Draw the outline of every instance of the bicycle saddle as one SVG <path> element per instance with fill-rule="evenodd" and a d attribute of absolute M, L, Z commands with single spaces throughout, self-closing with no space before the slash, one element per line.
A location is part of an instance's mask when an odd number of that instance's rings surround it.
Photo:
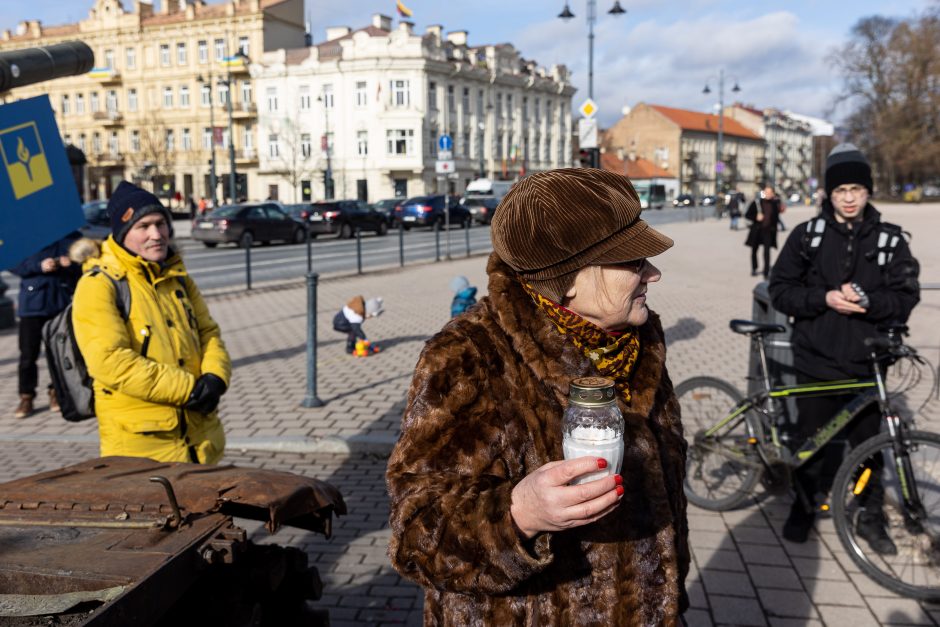
<path fill-rule="evenodd" d="M 782 333 L 786 332 L 786 328 L 778 324 L 769 324 L 737 319 L 730 321 L 729 325 L 732 331 L 741 334 L 765 334 Z"/>

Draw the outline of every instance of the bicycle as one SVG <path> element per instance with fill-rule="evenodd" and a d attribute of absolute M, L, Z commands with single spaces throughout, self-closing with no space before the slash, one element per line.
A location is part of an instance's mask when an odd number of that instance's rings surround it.
<path fill-rule="evenodd" d="M 689 446 L 684 490 L 690 502 L 707 510 L 722 511 L 736 507 L 746 500 L 760 481 L 770 493 L 788 493 L 793 471 L 808 462 L 865 408 L 876 402 L 887 430 L 860 443 L 849 452 L 837 470 L 828 505 L 819 508 L 831 512 L 836 532 L 847 553 L 863 572 L 879 584 L 899 594 L 923 600 L 940 600 L 940 435 L 915 430 L 912 419 L 902 419 L 892 405 L 883 374 L 891 364 L 910 364 L 903 393 L 920 381 L 922 365 L 933 374 L 932 397 L 939 385 L 935 370 L 900 338 L 907 327 L 890 327 L 884 337 L 866 339 L 872 371 L 871 378 L 774 386 L 769 373 L 765 341 L 768 335 L 785 332 L 784 326 L 732 319 L 730 326 L 735 333 L 748 335 L 759 356 L 761 389 L 746 397 L 731 384 L 715 377 L 693 377 L 675 387 Z M 849 393 L 853 397 L 813 436 L 802 442 L 785 443 L 779 426 L 785 410 L 781 398 Z M 897 548 L 897 555 L 876 554 L 857 534 L 855 520 L 875 471 L 883 486 L 886 529 Z"/>

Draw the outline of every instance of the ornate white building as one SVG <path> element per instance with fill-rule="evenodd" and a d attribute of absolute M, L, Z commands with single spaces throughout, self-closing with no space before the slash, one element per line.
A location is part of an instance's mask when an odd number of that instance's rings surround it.
<path fill-rule="evenodd" d="M 287 202 L 331 198 L 357 198 L 369 201 L 443 191 L 445 179 L 451 192 L 461 193 L 468 182 L 480 176 L 510 180 L 530 172 L 570 165 L 571 99 L 574 92 L 564 65 L 547 70 L 521 58 L 510 44 L 469 46 L 466 31 L 449 32 L 445 37 L 440 26 L 429 26 L 423 34 L 414 33 L 412 23 L 403 20 L 394 28 L 390 17 L 376 14 L 370 26 L 354 31 L 347 27 L 328 28 L 325 42 L 310 47 L 270 51 L 250 67 L 257 86 L 258 112 L 259 181 L 263 194 Z M 446 179 L 436 173 L 439 137 L 445 133 L 452 138 L 455 169 Z"/>

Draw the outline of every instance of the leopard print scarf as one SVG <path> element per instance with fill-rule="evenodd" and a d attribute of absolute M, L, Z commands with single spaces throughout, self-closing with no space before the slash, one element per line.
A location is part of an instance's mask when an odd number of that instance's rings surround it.
<path fill-rule="evenodd" d="M 626 403 L 631 401 L 630 379 L 641 350 L 638 330 L 634 327 L 617 334 L 609 333 L 575 313 L 536 292 L 530 285 L 521 280 L 522 287 L 533 300 L 538 308 L 553 324 L 560 333 L 570 338 L 575 345 L 591 360 L 599 374 L 613 380 L 618 391 Z"/>

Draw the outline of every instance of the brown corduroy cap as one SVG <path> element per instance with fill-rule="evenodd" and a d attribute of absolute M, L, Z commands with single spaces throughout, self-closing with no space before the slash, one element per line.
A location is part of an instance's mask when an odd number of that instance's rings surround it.
<path fill-rule="evenodd" d="M 500 258 L 544 295 L 559 302 L 574 278 L 574 273 L 587 266 L 620 263 L 657 255 L 671 248 L 673 241 L 655 230 L 639 217 L 641 210 L 639 199 L 630 181 L 624 176 L 603 170 L 590 168 L 566 168 L 534 174 L 515 184 L 501 202 L 492 220 L 491 235 L 494 249 Z"/>

